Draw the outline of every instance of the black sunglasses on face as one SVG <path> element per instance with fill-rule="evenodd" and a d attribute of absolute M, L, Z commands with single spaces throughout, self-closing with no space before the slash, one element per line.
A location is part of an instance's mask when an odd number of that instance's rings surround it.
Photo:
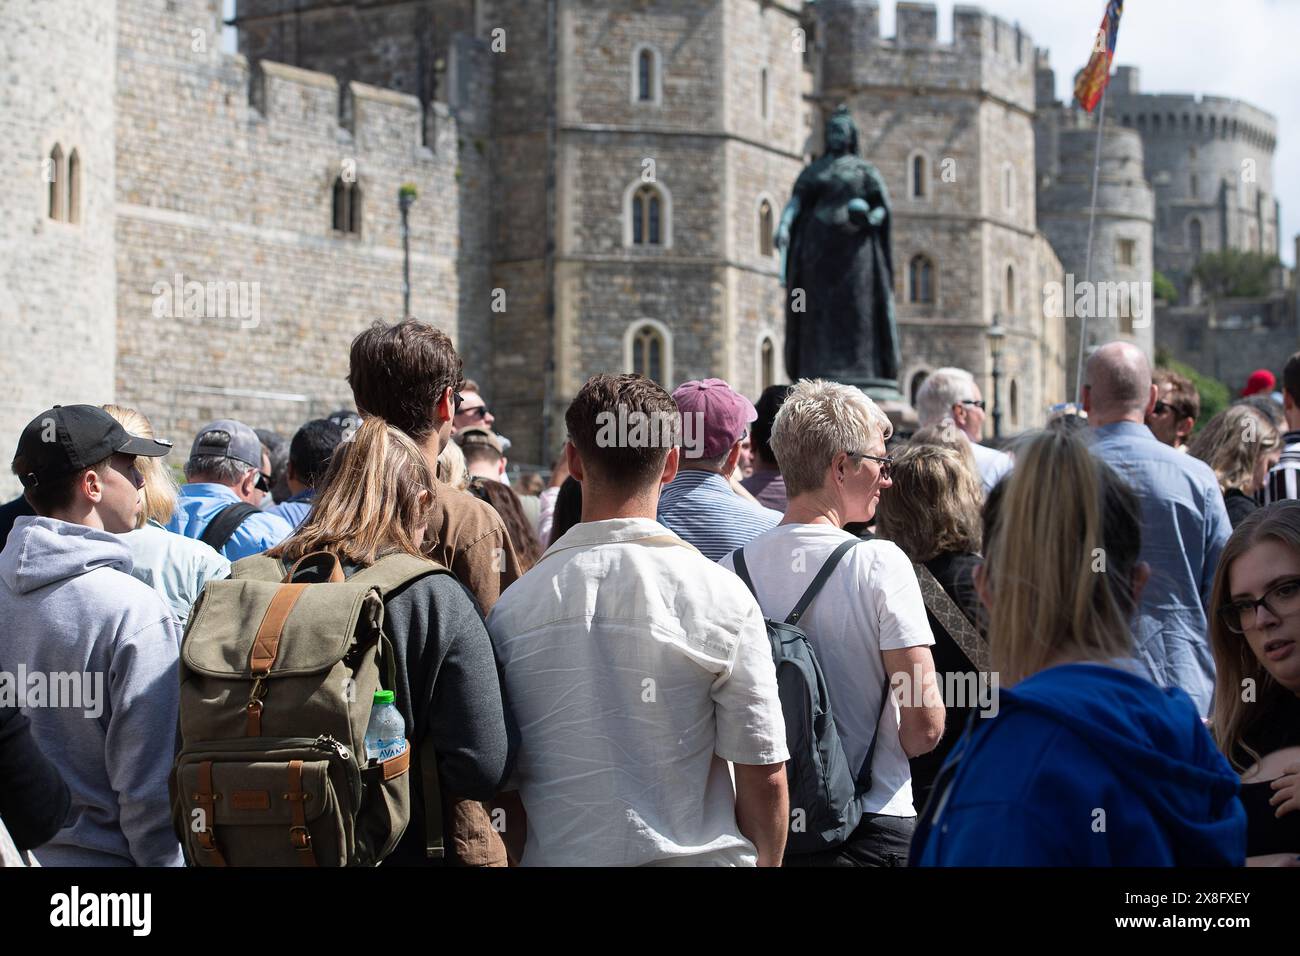
<path fill-rule="evenodd" d="M 1174 411 L 1173 406 L 1158 400 L 1153 407 L 1153 414 L 1160 415 L 1168 411 Z"/>
<path fill-rule="evenodd" d="M 486 406 L 478 406 L 464 411 L 463 414 L 475 417 L 480 420 L 484 418 L 489 413 Z"/>
<path fill-rule="evenodd" d="M 986 404 L 984 400 L 962 400 L 960 404 L 972 406 L 979 408 L 981 410 L 985 410 Z"/>
<path fill-rule="evenodd" d="M 265 493 L 269 493 L 272 489 L 272 485 L 270 477 L 264 473 L 259 471 L 257 480 L 255 484 L 255 488 Z"/>
<path fill-rule="evenodd" d="M 464 399 L 461 393 L 457 391 L 458 392 L 453 392 L 454 414 L 459 414 L 461 406 L 462 406 Z"/>

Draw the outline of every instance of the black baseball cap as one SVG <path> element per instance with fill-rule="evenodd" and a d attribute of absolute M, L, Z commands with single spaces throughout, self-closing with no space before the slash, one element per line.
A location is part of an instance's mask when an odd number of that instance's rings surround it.
<path fill-rule="evenodd" d="M 28 470 L 18 476 L 24 487 L 35 487 L 43 480 L 49 481 L 75 474 L 118 453 L 133 456 L 162 457 L 173 447 L 170 441 L 134 436 L 127 432 L 119 422 L 100 407 L 88 405 L 56 406 L 32 419 L 20 436 L 15 458 L 23 458 Z"/>

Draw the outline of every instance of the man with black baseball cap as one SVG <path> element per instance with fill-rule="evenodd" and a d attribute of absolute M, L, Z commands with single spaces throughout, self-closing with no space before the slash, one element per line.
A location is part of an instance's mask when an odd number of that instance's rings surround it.
<path fill-rule="evenodd" d="M 55 764 L 70 789 L 73 804 L 65 826 L 35 854 L 46 865 L 182 865 L 180 847 L 170 825 L 168 778 L 174 752 L 158 743 L 173 740 L 177 720 L 179 636 L 169 608 L 151 588 L 131 576 L 131 550 L 119 535 L 135 526 L 142 480 L 134 462 L 137 456 L 161 457 L 170 450 L 171 442 L 133 436 L 98 406 L 56 406 L 38 416 L 23 430 L 12 465 L 37 516 L 19 517 L 0 556 L 0 620 L 6 622 L 0 662 L 24 700 L 21 704 L 42 752 Z"/>
<path fill-rule="evenodd" d="M 270 487 L 267 475 L 270 465 L 257 434 L 247 424 L 231 419 L 220 419 L 206 425 L 196 436 L 184 471 L 189 482 L 181 487 L 176 512 L 167 526 L 168 530 L 204 541 L 231 561 L 262 552 L 279 543 L 292 533 L 293 527 L 284 516 L 260 510 L 260 505 Z"/>

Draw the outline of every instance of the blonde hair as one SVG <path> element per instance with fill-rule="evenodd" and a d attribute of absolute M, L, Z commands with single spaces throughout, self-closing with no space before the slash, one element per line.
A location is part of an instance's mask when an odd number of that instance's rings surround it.
<path fill-rule="evenodd" d="M 981 543 L 980 513 L 983 495 L 981 484 L 955 449 L 928 444 L 913 444 L 896 457 L 891 469 L 892 486 L 883 492 L 876 512 L 880 536 L 897 544 L 913 562 L 925 563 L 940 554 L 952 552 L 978 553 Z"/>
<path fill-rule="evenodd" d="M 823 486 L 827 470 L 837 454 L 844 452 L 864 453 L 876 439 L 887 440 L 893 432 L 888 416 L 873 401 L 857 388 L 820 379 L 803 379 L 794 384 L 775 419 L 770 442 L 790 498 L 818 490 Z"/>
<path fill-rule="evenodd" d="M 426 459 L 412 438 L 375 415 L 366 418 L 351 440 L 342 443 L 337 447 L 322 486 L 318 488 L 308 517 L 290 538 L 265 553 L 291 562 L 315 551 L 329 551 L 355 564 L 367 567 L 388 553 L 401 552 L 423 557 L 421 542 L 413 533 L 428 524 L 436 491 Z"/>
<path fill-rule="evenodd" d="M 1250 513 L 1236 528 L 1222 551 L 1216 570 L 1210 603 L 1211 613 L 1209 637 L 1216 670 L 1216 680 L 1210 729 L 1220 749 L 1239 773 L 1249 767 L 1237 757 L 1242 753 L 1255 763 L 1262 757 L 1244 741 L 1245 734 L 1273 709 L 1270 704 L 1279 697 L 1291 692 L 1279 684 L 1259 661 L 1245 637 L 1230 631 L 1217 611 L 1231 599 L 1229 577 L 1233 561 L 1264 540 L 1273 540 L 1300 554 L 1300 500 L 1283 500 Z M 1247 703 L 1241 694 L 1247 678 L 1253 680 L 1258 691 L 1255 702 Z"/>
<path fill-rule="evenodd" d="M 1134 493 L 1105 463 L 1091 454 L 1083 439 L 1067 432 L 1051 430 L 1029 434 L 1017 445 L 1017 467 L 991 493 L 985 512 L 985 577 L 992 601 L 989 632 L 993 667 L 1008 687 L 1052 665 L 1072 661 L 1104 661 L 1133 655 L 1129 618 L 1137 605 L 1132 582 L 1140 554 L 1140 512 Z"/>
<path fill-rule="evenodd" d="M 964 433 L 949 419 L 922 427 L 913 434 L 910 440 L 911 445 L 932 445 L 951 449 L 957 452 L 966 466 L 976 478 L 980 480 L 980 474 L 971 443 Z M 982 482 L 980 486 L 982 500 Z"/>
<path fill-rule="evenodd" d="M 137 527 L 143 527 L 150 519 L 164 525 L 170 521 L 175 510 L 178 492 L 177 486 L 162 457 L 137 456 L 134 464 L 144 480 L 140 493 L 142 508 L 137 520 Z M 136 409 L 107 403 L 101 407 L 131 434 L 145 438 L 155 438 L 150 421 Z"/>
<path fill-rule="evenodd" d="M 1278 446 L 1280 438 L 1277 428 L 1261 414 L 1249 406 L 1239 405 L 1228 407 L 1211 418 L 1189 444 L 1188 453 L 1209 465 L 1215 472 L 1221 491 L 1237 490 L 1250 495 L 1255 491 L 1254 483 L 1255 469 L 1260 457 Z"/>
<path fill-rule="evenodd" d="M 436 476 L 438 481 L 462 491 L 467 489 L 470 481 L 470 477 L 466 460 L 460 446 L 454 442 L 449 441 L 438 456 Z"/>

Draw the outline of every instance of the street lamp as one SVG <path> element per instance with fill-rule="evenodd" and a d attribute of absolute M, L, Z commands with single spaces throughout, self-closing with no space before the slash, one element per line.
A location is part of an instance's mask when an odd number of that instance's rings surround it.
<path fill-rule="evenodd" d="M 408 218 L 410 209 L 419 194 L 416 187 L 410 184 L 406 184 L 400 187 L 398 197 L 401 220 L 401 232 L 403 248 L 403 319 L 410 318 L 411 314 L 410 304 L 411 296 L 410 267 L 409 232 L 409 225 Z"/>
<path fill-rule="evenodd" d="M 1001 417 L 1000 390 L 999 385 L 1002 373 L 1000 361 L 1004 342 L 1007 333 L 1005 328 L 1001 325 L 1001 318 L 1000 314 L 994 314 L 993 323 L 987 332 L 992 364 L 993 396 L 992 408 L 993 430 L 993 436 L 996 440 L 1001 437 Z"/>

